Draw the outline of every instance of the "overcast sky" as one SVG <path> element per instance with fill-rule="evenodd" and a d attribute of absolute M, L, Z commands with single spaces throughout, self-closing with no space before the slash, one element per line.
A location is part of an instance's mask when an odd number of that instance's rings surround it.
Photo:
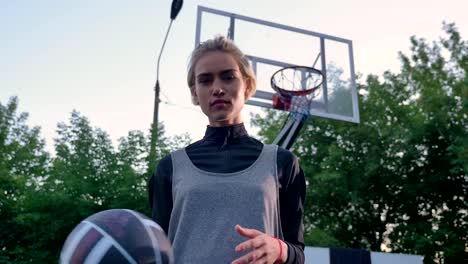
<path fill-rule="evenodd" d="M 156 75 L 156 61 L 169 21 L 170 1 L 88 0 L 72 1 L 44 0 L 14 1 L 2 0 L 0 5 L 0 102 L 4 105 L 11 96 L 19 96 L 21 111 L 30 113 L 29 124 L 42 127 L 42 135 L 51 149 L 57 123 L 68 120 L 74 108 L 89 118 L 93 126 L 99 127 L 108 132 L 114 142 L 132 130 L 147 131 L 153 118 L 154 86 Z M 195 34 L 196 10 L 199 5 L 349 39 L 353 41 L 356 72 L 365 75 L 371 73 L 380 75 L 386 70 L 399 71 L 398 51 L 408 53 L 410 36 L 414 35 L 433 41 L 442 35 L 442 21 L 455 22 L 463 38 L 467 40 L 468 30 L 467 1 L 457 0 L 436 1 L 430 0 L 396 1 L 360 0 L 353 1 L 319 0 L 258 1 L 246 0 L 228 1 L 210 0 L 200 1 L 186 0 L 182 10 L 173 25 L 161 62 L 160 77 L 163 101 L 168 103 L 160 105 L 160 120 L 164 122 L 169 136 L 188 132 L 194 140 L 202 137 L 208 121 L 198 108 L 191 105 L 188 89 L 185 82 L 188 57 L 194 46 Z M 249 105 L 244 112 L 244 120 L 249 128 L 249 112 L 259 110 Z M 247 33 L 255 39 L 256 34 L 267 35 L 271 32 L 254 29 Z M 301 48 L 291 47 L 290 56 L 301 54 Z M 275 39 L 268 43 L 255 43 L 266 47 L 273 47 Z M 208 23 L 203 27 L 207 29 L 212 25 Z"/>

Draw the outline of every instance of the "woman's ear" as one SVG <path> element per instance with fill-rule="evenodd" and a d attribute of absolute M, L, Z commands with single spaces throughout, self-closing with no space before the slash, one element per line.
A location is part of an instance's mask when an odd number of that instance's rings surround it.
<path fill-rule="evenodd" d="M 245 98 L 246 102 L 250 97 L 251 95 L 251 91 L 252 87 L 250 78 L 246 80 L 245 81 Z"/>

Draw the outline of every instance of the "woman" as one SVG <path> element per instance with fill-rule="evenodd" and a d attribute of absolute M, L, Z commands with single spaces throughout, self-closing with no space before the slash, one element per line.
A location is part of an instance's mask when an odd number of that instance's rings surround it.
<path fill-rule="evenodd" d="M 303 207 L 305 195 L 305 178 L 296 158 L 291 152 L 273 145 L 265 145 L 248 135 L 242 122 L 241 110 L 248 99 L 255 91 L 256 80 L 247 58 L 228 38 L 218 36 L 199 45 L 192 53 L 188 69 L 188 83 L 194 104 L 199 105 L 209 121 L 204 138 L 163 158 L 159 163 L 156 171 L 149 181 L 149 198 L 152 211 L 152 217 L 166 232 L 173 246 L 176 263 L 304 263 L 303 218 Z"/>

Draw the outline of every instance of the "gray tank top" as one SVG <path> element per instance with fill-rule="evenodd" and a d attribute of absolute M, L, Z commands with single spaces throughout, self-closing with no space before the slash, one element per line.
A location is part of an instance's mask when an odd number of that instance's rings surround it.
<path fill-rule="evenodd" d="M 173 247 L 176 264 L 195 263 L 228 263 L 249 252 L 235 253 L 235 246 L 248 239 L 238 234 L 234 228 L 237 223 L 243 227 L 256 229 L 276 237 L 283 238 L 279 217 L 279 188 L 276 159 L 277 145 L 264 145 L 261 153 L 255 162 L 249 167 L 241 171 L 230 173 L 214 173 L 201 170 L 192 163 L 184 149 L 178 150 L 171 154 L 173 169 L 172 185 L 173 205 L 169 226 L 168 235 Z"/>

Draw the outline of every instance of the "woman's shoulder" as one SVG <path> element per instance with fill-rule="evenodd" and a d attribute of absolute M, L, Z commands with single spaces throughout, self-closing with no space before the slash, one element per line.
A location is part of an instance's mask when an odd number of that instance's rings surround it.
<path fill-rule="evenodd" d="M 286 149 L 279 146 L 278 145 L 277 153 L 278 161 L 289 162 L 293 163 L 297 162 L 298 158 L 297 157 L 294 153 L 289 150 Z"/>
<path fill-rule="evenodd" d="M 172 165 L 172 161 L 171 156 L 172 152 L 164 156 L 160 159 L 158 163 L 158 167 L 170 165 Z"/>
<path fill-rule="evenodd" d="M 172 166 L 172 156 L 176 153 L 181 151 L 185 151 L 188 148 L 193 145 L 193 143 L 185 147 L 174 150 L 170 152 L 161 158 L 158 163 L 158 166 Z"/>
<path fill-rule="evenodd" d="M 173 153 L 177 151 L 185 150 L 189 152 L 190 151 L 194 149 L 196 149 L 202 146 L 203 142 L 204 142 L 203 139 L 199 139 L 201 140 L 196 141 L 192 143 L 191 143 L 185 147 L 183 148 L 178 149 L 170 153 Z"/>

